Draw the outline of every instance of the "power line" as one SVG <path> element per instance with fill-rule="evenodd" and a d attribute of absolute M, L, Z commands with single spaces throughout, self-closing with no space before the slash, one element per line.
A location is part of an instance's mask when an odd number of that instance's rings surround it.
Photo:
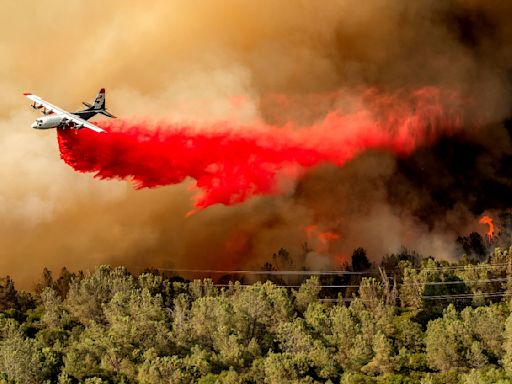
<path fill-rule="evenodd" d="M 263 275 L 348 275 L 376 275 L 381 274 L 379 270 L 356 271 L 336 270 L 272 270 L 268 271 L 262 270 L 226 270 L 204 269 L 190 269 L 168 268 L 133 266 L 131 268 L 146 270 L 156 269 L 156 270 L 176 273 L 209 274 L 228 274 Z M 468 269 L 468 265 L 463 266 L 445 266 L 417 268 L 405 268 L 417 271 L 445 271 L 450 272 L 461 271 L 465 271 Z M 472 269 L 502 268 L 509 266 L 509 263 L 497 263 L 495 264 L 488 264 L 470 265 Z M 391 274 L 397 270 L 383 270 L 384 273 Z"/>
<path fill-rule="evenodd" d="M 155 268 L 159 270 L 180 273 L 240 274 L 253 275 L 275 275 L 280 276 L 293 275 L 298 276 L 331 275 L 365 275 L 380 274 L 379 270 L 373 270 L 361 272 L 349 271 L 302 271 L 296 270 L 274 271 L 250 270 L 223 270 L 201 269 L 187 269 Z M 430 281 L 414 283 L 403 283 L 391 285 L 394 287 L 405 287 L 409 286 L 418 287 L 448 285 L 485 284 L 490 283 L 507 282 L 508 278 L 501 277 L 499 278 L 468 280 L 442 281 Z M 440 300 L 463 299 L 469 299 L 479 295 L 485 298 L 503 297 L 509 294 L 505 292 L 486 292 L 481 293 L 467 293 L 435 295 L 425 295 L 420 297 L 425 300 Z M 417 269 L 421 271 L 443 271 L 450 272 L 465 271 L 469 268 L 466 266 L 440 266 L 438 267 Z M 317 285 L 318 288 L 325 289 L 343 289 L 350 288 L 357 289 L 361 288 L 361 284 L 347 284 L 345 285 Z M 488 264 L 472 265 L 472 269 L 483 269 L 508 267 L 510 263 L 497 263 L 495 264 Z M 211 284 L 215 287 L 222 288 L 234 288 L 239 287 L 246 288 L 254 285 L 250 284 L 230 283 L 232 284 Z M 337 301 L 350 302 L 356 298 L 347 298 L 329 299 L 325 298 L 320 300 L 325 301 L 339 302 Z M 303 285 L 291 284 L 289 285 L 274 285 L 279 288 L 296 289 Z"/>
<path fill-rule="evenodd" d="M 479 293 L 457 294 L 438 295 L 434 295 L 422 296 L 423 299 L 431 300 L 436 299 L 460 299 L 473 298 L 476 296 L 482 296 L 485 298 L 499 297 L 510 296 L 510 293 L 504 292 L 493 292 L 495 293 L 488 292 L 490 293 L 479 292 Z"/>
<path fill-rule="evenodd" d="M 422 299 L 429 300 L 442 300 L 465 299 L 472 299 L 476 296 L 481 296 L 485 298 L 495 298 L 502 297 L 511 296 L 511 294 L 504 291 L 503 292 L 487 293 L 479 293 L 457 294 L 435 295 L 429 295 L 421 296 Z M 350 302 L 356 300 L 360 300 L 366 302 L 379 301 L 377 300 L 372 300 L 364 299 L 356 297 L 350 298 L 322 298 L 318 301 L 325 302 Z M 401 299 L 398 295 L 395 299 Z"/>
<path fill-rule="evenodd" d="M 207 273 L 230 274 L 274 275 L 354 275 L 377 274 L 381 272 L 374 270 L 364 272 L 344 271 L 310 271 L 288 270 L 283 271 L 237 270 L 181 269 L 161 268 L 154 268 L 159 270 L 166 271 L 184 273 Z M 506 282 L 510 279 L 506 277 L 499 277 L 499 278 L 468 280 L 442 281 L 430 281 L 414 283 L 405 283 L 395 284 L 394 287 L 413 286 L 418 287 L 444 285 L 455 285 L 480 284 Z M 425 300 L 437 300 L 470 299 L 479 296 L 486 298 L 493 298 L 511 296 L 505 291 L 500 292 L 455 293 L 451 294 L 431 295 L 424 295 L 420 297 Z M 467 270 L 467 266 L 441 266 L 439 267 L 418 269 L 424 271 L 449 271 L 454 272 L 458 270 Z M 348 284 L 346 285 L 317 285 L 318 288 L 336 289 L 351 288 L 360 288 L 362 284 Z M 241 287 L 245 288 L 254 286 L 251 284 L 241 284 L 237 282 L 226 284 L 212 284 L 212 286 L 220 288 L 236 288 Z M 489 264 L 471 265 L 475 269 L 508 267 L 510 263 L 497 263 L 495 264 Z M 327 298 L 319 299 L 320 301 L 335 302 L 350 302 L 357 298 Z M 274 285 L 278 288 L 301 288 L 303 285 Z M 398 295 L 395 299 L 401 299 Z"/>
<path fill-rule="evenodd" d="M 412 283 L 408 284 L 404 283 L 396 284 L 397 287 L 406 286 L 419 286 L 442 285 L 459 285 L 487 283 L 500 282 L 504 282 L 508 281 L 508 278 L 496 278 L 492 279 L 470 280 L 445 281 L 427 282 Z M 315 285 L 316 287 L 323 288 L 359 288 L 362 286 L 359 284 L 357 285 Z M 238 284 L 234 283 L 230 284 L 224 283 L 226 284 L 213 284 L 213 286 L 218 287 L 229 287 L 234 286 L 245 287 L 250 287 L 254 284 Z M 275 285 L 276 287 L 283 288 L 299 288 L 303 285 Z"/>
<path fill-rule="evenodd" d="M 470 280 L 445 281 L 435 282 L 427 282 L 416 284 L 396 284 L 399 286 L 405 286 L 426 285 L 448 285 L 469 284 L 487 283 L 498 282 L 505 282 L 509 279 L 507 278 L 496 278 L 492 279 Z"/>
<path fill-rule="evenodd" d="M 316 287 L 323 288 L 358 288 L 361 286 L 359 285 L 315 285 Z M 218 287 L 250 287 L 254 285 L 255 284 L 239 284 L 233 283 L 235 284 L 213 284 L 213 286 Z M 303 285 L 275 285 L 275 287 L 282 288 L 299 288 Z"/>
<path fill-rule="evenodd" d="M 455 271 L 460 270 L 464 271 L 468 269 L 469 265 L 473 269 L 486 269 L 490 267 L 493 268 L 500 268 L 509 266 L 509 263 L 497 263 L 493 264 L 479 264 L 475 265 L 471 264 L 458 266 L 447 266 L 431 267 L 427 267 L 411 268 L 418 271 L 435 271 L 442 270 Z M 406 269 L 411 269 L 410 267 Z"/>
<path fill-rule="evenodd" d="M 275 270 L 268 271 L 260 270 L 223 270 L 201 269 L 184 269 L 162 268 L 153 268 L 161 271 L 165 271 L 178 273 L 219 274 L 234 274 L 257 275 L 329 275 L 367 275 L 378 274 L 381 272 L 372 270 L 360 272 L 358 271 L 335 271 L 337 270 L 326 271 L 286 270 L 279 271 Z M 148 269 L 152 269 L 145 267 L 133 267 L 131 268 Z"/>

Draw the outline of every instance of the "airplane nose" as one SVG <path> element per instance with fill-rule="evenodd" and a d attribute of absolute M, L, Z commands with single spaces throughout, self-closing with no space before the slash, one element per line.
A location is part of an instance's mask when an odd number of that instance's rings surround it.
<path fill-rule="evenodd" d="M 35 128 L 33 129 L 37 128 L 37 122 L 34 122 L 31 126 L 31 128 Z"/>

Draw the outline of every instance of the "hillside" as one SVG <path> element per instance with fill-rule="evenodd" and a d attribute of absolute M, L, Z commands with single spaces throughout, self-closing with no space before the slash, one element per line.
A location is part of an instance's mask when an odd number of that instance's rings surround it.
<path fill-rule="evenodd" d="M 496 248 L 486 261 L 470 263 L 467 259 L 455 264 L 428 259 L 420 260 L 414 255 L 404 253 L 386 257 L 378 269 L 368 263 L 365 271 L 346 270 L 308 277 L 304 270 L 304 282 L 296 287 L 279 280 L 279 271 L 262 278 L 278 280 L 246 284 L 238 281 L 220 285 L 210 279 L 187 281 L 174 275 L 146 272 L 135 276 L 122 267 L 101 266 L 91 273 L 72 273 L 64 268 L 57 279 L 46 269 L 34 293 L 17 292 L 11 278 L 4 278 L 0 291 L 0 372 L 5 383 L 224 383 L 512 383 L 512 322 L 509 299 L 512 294 L 511 251 Z M 361 266 L 361 253 L 355 251 L 352 264 Z"/>

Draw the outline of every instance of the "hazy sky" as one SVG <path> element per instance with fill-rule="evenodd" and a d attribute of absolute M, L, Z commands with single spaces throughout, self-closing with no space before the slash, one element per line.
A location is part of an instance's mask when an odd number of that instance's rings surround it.
<path fill-rule="evenodd" d="M 191 204 L 189 186 L 193 183 L 135 192 L 128 182 L 100 181 L 74 171 L 60 160 L 54 131 L 35 131 L 29 127 L 37 114 L 21 94 L 28 90 L 66 109 L 78 109 L 82 100 L 90 101 L 101 87 L 107 88 L 107 104 L 113 114 L 126 118 L 148 116 L 182 124 L 196 124 L 229 120 L 233 125 L 257 122 L 306 124 L 322 119 L 327 111 L 344 107 L 342 99 L 324 96 L 343 89 L 353 92 L 373 85 L 388 90 L 426 86 L 457 87 L 466 98 L 478 97 L 486 124 L 499 123 L 509 113 L 510 97 L 509 70 L 512 61 L 510 7 L 506 2 L 477 0 L 432 2 L 399 0 L 249 1 L 241 0 L 107 1 L 3 1 L 0 23 L 0 275 L 11 274 L 25 287 L 39 275 L 43 267 L 89 268 L 100 263 L 126 263 L 133 266 L 168 266 L 198 268 L 227 268 L 258 267 L 282 246 L 298 254 L 307 238 L 302 227 L 314 224 L 324 230 L 339 233 L 341 239 L 332 247 L 345 254 L 358 245 L 367 246 L 373 258 L 395 250 L 402 244 L 413 244 L 425 252 L 450 257 L 449 244 L 455 232 L 474 228 L 474 217 L 462 203 L 446 211 L 437 229 L 433 228 L 414 215 L 407 204 L 390 203 L 385 183 L 396 172 L 395 158 L 386 154 L 367 154 L 344 169 L 321 168 L 297 188 L 291 186 L 287 194 L 277 197 L 256 198 L 234 207 L 215 206 L 186 219 Z M 319 268 L 331 264 L 330 256 L 313 254 L 296 262 Z M 284 106 L 276 103 L 280 96 L 288 100 Z"/>

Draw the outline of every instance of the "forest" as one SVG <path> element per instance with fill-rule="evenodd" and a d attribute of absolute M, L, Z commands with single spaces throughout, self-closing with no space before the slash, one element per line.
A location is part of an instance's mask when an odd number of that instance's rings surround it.
<path fill-rule="evenodd" d="M 316 274 L 305 271 L 293 276 L 281 276 L 276 267 L 268 263 L 257 281 L 248 281 L 246 276 L 224 276 L 218 279 L 185 279 L 175 274 L 150 269 L 136 274 L 123 267 L 100 266 L 89 272 L 71 272 L 64 268 L 55 276 L 46 268 L 32 292 L 18 291 L 11 277 L 2 278 L 0 286 L 0 383 L 139 383 L 144 384 L 183 383 L 302 383 L 381 384 L 512 383 L 512 322 L 510 298 L 512 294 L 512 247 L 495 247 L 487 252 L 481 237 L 458 239 L 466 254 L 455 263 L 422 257 L 404 248 L 396 254 L 386 255 L 378 265 L 369 261 L 363 248 L 354 250 L 350 265 L 336 273 Z M 282 249 L 273 258 L 274 265 L 287 253 Z"/>

